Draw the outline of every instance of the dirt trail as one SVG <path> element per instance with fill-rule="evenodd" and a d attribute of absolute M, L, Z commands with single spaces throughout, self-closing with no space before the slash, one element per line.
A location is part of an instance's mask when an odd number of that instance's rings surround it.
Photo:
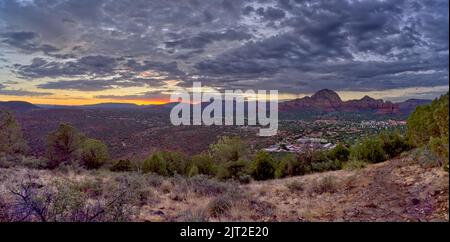
<path fill-rule="evenodd" d="M 292 178 L 276 181 L 263 182 L 249 185 L 250 191 L 260 199 L 276 205 L 277 209 L 276 215 L 268 220 L 322 221 L 448 221 L 449 201 L 448 174 L 438 168 L 425 169 L 416 164 L 407 158 L 401 158 L 370 166 L 359 171 L 337 171 Z M 319 194 L 308 192 L 308 186 L 328 176 L 332 176 L 335 180 L 336 191 Z M 287 188 L 286 184 L 296 181 L 305 185 L 304 191 L 293 192 Z"/>

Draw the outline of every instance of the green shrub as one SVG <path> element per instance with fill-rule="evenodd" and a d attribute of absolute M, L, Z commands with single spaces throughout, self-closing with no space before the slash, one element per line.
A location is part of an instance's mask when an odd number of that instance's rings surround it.
<path fill-rule="evenodd" d="M 297 162 L 296 161 L 296 159 L 295 155 L 291 154 L 285 154 L 278 162 L 276 165 L 275 174 L 275 178 L 282 178 L 286 177 L 290 175 L 288 172 L 288 164 Z"/>
<path fill-rule="evenodd" d="M 214 164 L 213 159 L 209 154 L 203 153 L 201 154 L 195 155 L 191 158 L 191 162 L 193 166 L 194 164 L 198 169 L 199 174 L 209 175 L 213 175 L 216 173 L 216 169 Z"/>
<path fill-rule="evenodd" d="M 415 111 L 408 119 L 407 123 L 408 131 L 408 136 L 415 146 L 420 147 L 427 146 L 438 158 L 439 162 L 443 165 L 444 169 L 448 170 L 449 150 L 449 94 L 441 96 L 439 99 L 434 100 L 430 105 L 420 106 Z"/>
<path fill-rule="evenodd" d="M 275 176 L 275 167 L 274 162 L 272 156 L 268 153 L 264 151 L 259 151 L 261 152 L 258 152 L 252 164 L 252 175 L 255 180 L 262 180 L 273 179 Z"/>
<path fill-rule="evenodd" d="M 449 156 L 449 147 L 448 136 L 447 138 L 443 137 L 432 137 L 429 142 L 429 147 L 431 151 L 435 154 L 436 154 L 437 158 L 442 165 L 448 164 Z"/>
<path fill-rule="evenodd" d="M 373 163 L 378 163 L 386 160 L 387 156 L 383 148 L 384 147 L 384 143 L 379 139 L 375 138 L 371 137 L 373 138 L 367 138 L 363 140 L 363 141 L 352 146 L 350 156 L 352 160 L 359 160 L 364 162 Z"/>
<path fill-rule="evenodd" d="M 177 174 L 182 175 L 187 175 L 189 171 L 190 167 L 189 164 L 189 160 L 186 156 L 181 153 L 177 152 L 163 151 L 161 152 L 159 152 L 159 153 L 167 168 L 167 174 L 171 176 L 173 176 Z"/>
<path fill-rule="evenodd" d="M 160 151 L 156 152 L 147 159 L 142 162 L 142 166 L 141 168 L 143 173 L 147 173 L 152 172 L 164 176 L 184 175 L 188 175 L 189 172 L 192 166 L 188 165 L 190 164 L 189 159 L 182 154 L 177 152 Z"/>
<path fill-rule="evenodd" d="M 0 154 L 5 154 L 9 155 L 18 154 L 24 154 L 29 149 L 23 137 L 21 128 L 15 119 L 12 113 L 8 111 L 0 109 Z"/>
<path fill-rule="evenodd" d="M 411 154 L 411 157 L 423 167 L 429 168 L 434 167 L 439 167 L 443 165 L 443 161 L 440 159 L 436 153 L 432 152 L 428 146 L 424 146 L 414 150 Z"/>
<path fill-rule="evenodd" d="M 199 175 L 199 171 L 198 167 L 194 164 L 194 166 L 193 164 L 189 170 L 188 175 L 188 177 L 193 177 Z"/>
<path fill-rule="evenodd" d="M 407 138 L 403 136 L 397 131 L 396 132 L 384 133 L 380 134 L 378 137 L 383 143 L 383 149 L 386 154 L 388 158 L 392 158 L 396 157 L 402 153 L 402 152 L 410 150 L 412 147 L 409 142 Z"/>
<path fill-rule="evenodd" d="M 306 152 L 296 155 L 290 154 L 284 155 L 276 165 L 275 176 L 277 178 L 281 178 L 289 176 L 294 176 L 303 175 L 307 174 L 311 172 L 320 172 L 332 170 L 338 170 L 342 168 L 342 162 L 339 160 L 331 160 L 328 152 L 324 151 L 317 151 L 313 152 Z M 336 157 L 335 155 L 330 157 Z"/>
<path fill-rule="evenodd" d="M 276 179 L 280 179 L 288 176 L 287 171 L 287 163 L 285 161 L 281 160 L 277 163 L 274 175 Z"/>
<path fill-rule="evenodd" d="M 439 136 L 439 127 L 434 119 L 433 111 L 436 101 L 429 105 L 421 106 L 417 107 L 415 111 L 410 115 L 407 121 L 408 135 L 410 139 L 415 146 L 420 146 L 424 145 L 429 142 L 430 137 L 435 137 Z"/>
<path fill-rule="evenodd" d="M 311 164 L 311 170 L 314 172 L 318 172 L 333 171 L 342 169 L 342 162 L 338 160 L 325 160 L 327 161 L 320 162 L 316 162 Z"/>
<path fill-rule="evenodd" d="M 217 178 L 222 180 L 229 179 L 237 179 L 241 176 L 247 174 L 248 174 L 249 166 L 249 162 L 241 159 L 242 160 L 234 161 L 230 161 L 219 165 L 218 168 L 217 174 Z"/>
<path fill-rule="evenodd" d="M 350 155 L 350 151 L 347 147 L 342 144 L 338 144 L 336 147 L 329 151 L 327 155 L 330 160 L 337 160 L 343 162 L 348 161 L 349 155 Z"/>
<path fill-rule="evenodd" d="M 145 160 L 144 161 L 142 165 L 142 172 L 145 173 L 151 173 L 149 172 L 155 173 L 159 175 L 166 176 L 169 174 L 167 168 L 167 164 L 165 160 L 164 159 L 163 154 L 158 152 L 154 154 L 149 158 Z"/>
<path fill-rule="evenodd" d="M 329 160 L 328 156 L 327 151 L 321 150 L 311 151 L 311 164 L 315 163 L 319 163 L 326 162 Z"/>
<path fill-rule="evenodd" d="M 433 116 L 439 128 L 440 133 L 439 137 L 431 137 L 429 144 L 431 151 L 437 155 L 441 161 L 445 169 L 448 171 L 449 151 L 449 99 L 448 95 L 441 97 L 438 104 L 436 104 L 437 107 L 435 108 Z"/>
<path fill-rule="evenodd" d="M 89 139 L 85 139 L 82 145 L 81 155 L 80 159 L 82 166 L 83 166 L 88 169 L 97 169 L 101 167 L 109 158 L 108 150 L 106 145 L 100 141 L 99 140 L 91 139 L 87 138 Z"/>
<path fill-rule="evenodd" d="M 116 172 L 128 172 L 133 170 L 133 167 L 131 162 L 129 159 L 125 159 L 123 160 L 119 160 L 113 163 L 112 167 L 110 169 L 111 171 Z"/>
<path fill-rule="evenodd" d="M 310 173 L 312 169 L 313 156 L 312 152 L 306 152 L 297 155 L 296 160 L 290 163 L 288 163 L 287 170 L 289 175 L 292 176 L 304 175 Z"/>
<path fill-rule="evenodd" d="M 210 146 L 211 153 L 215 161 L 221 163 L 237 161 L 241 159 L 246 157 L 247 153 L 247 145 L 238 137 L 228 137 L 224 136 L 226 137 L 221 137 L 217 143 Z"/>
<path fill-rule="evenodd" d="M 350 160 L 344 163 L 342 168 L 345 170 L 358 170 L 366 167 L 367 163 L 363 161 L 357 160 Z"/>
<path fill-rule="evenodd" d="M 282 178 L 290 176 L 295 176 L 308 174 L 312 171 L 313 153 L 309 152 L 305 152 L 297 155 L 291 154 L 287 154 L 280 159 L 276 166 L 275 174 L 275 178 Z M 316 156 L 316 161 L 322 158 L 321 156 Z"/>

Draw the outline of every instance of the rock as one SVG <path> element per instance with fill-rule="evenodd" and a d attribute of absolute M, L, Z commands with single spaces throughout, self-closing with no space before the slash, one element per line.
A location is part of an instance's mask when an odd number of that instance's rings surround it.
<path fill-rule="evenodd" d="M 151 214 L 162 216 L 166 214 L 162 211 L 160 210 L 159 210 L 155 211 Z"/>
<path fill-rule="evenodd" d="M 391 211 L 397 214 L 401 214 L 406 210 L 402 207 L 394 207 L 390 208 L 390 210 Z"/>
<path fill-rule="evenodd" d="M 376 204 L 372 203 L 368 204 L 365 206 L 368 208 L 378 208 L 378 206 Z"/>

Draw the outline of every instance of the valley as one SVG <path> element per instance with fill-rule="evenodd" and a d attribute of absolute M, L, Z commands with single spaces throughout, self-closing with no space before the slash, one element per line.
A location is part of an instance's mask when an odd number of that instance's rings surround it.
<path fill-rule="evenodd" d="M 290 143 L 294 140 L 302 137 L 323 138 L 334 144 L 340 143 L 351 144 L 359 138 L 384 131 L 405 129 L 405 119 L 417 105 L 431 102 L 426 100 L 407 101 L 402 103 L 393 104 L 392 112 L 385 112 L 384 101 L 366 97 L 360 100 L 343 102 L 336 93 L 325 88 L 310 97 L 280 103 L 279 107 L 280 111 L 279 130 L 277 135 L 270 137 L 259 137 L 257 126 L 173 126 L 169 119 L 170 110 L 175 104 L 171 103 L 162 105 L 145 105 L 141 106 L 115 103 L 81 106 L 38 106 L 22 102 L 0 103 L 0 107 L 15 111 L 16 116 L 24 131 L 24 135 L 31 148 L 31 153 L 38 156 L 45 155 L 46 136 L 61 123 L 69 123 L 87 135 L 100 140 L 107 144 L 113 158 L 142 158 L 158 150 L 179 151 L 188 154 L 196 154 L 206 150 L 222 136 L 240 136 L 256 150 L 278 143 Z M 346 108 L 349 102 L 352 109 Z M 346 106 L 341 109 L 339 105 Z M 400 108 L 405 106 L 409 108 Z"/>

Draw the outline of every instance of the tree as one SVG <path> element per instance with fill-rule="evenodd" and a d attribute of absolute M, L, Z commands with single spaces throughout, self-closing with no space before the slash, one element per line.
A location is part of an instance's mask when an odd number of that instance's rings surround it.
<path fill-rule="evenodd" d="M 109 158 L 108 150 L 106 145 L 100 141 L 95 139 L 92 139 L 88 138 L 83 142 L 81 154 L 81 163 L 85 168 L 90 169 L 97 169 L 101 167 Z"/>
<path fill-rule="evenodd" d="M 199 154 L 192 156 L 191 161 L 192 165 L 197 167 L 198 169 L 199 174 L 212 175 L 216 174 L 215 173 L 215 168 L 212 157 L 208 154 L 204 153 L 200 153 L 202 154 Z"/>
<path fill-rule="evenodd" d="M 168 151 L 160 151 L 162 152 L 158 152 L 165 163 L 167 168 L 167 173 L 172 176 L 176 174 L 184 175 L 188 173 L 190 168 L 189 163 L 189 159 L 183 154 L 178 152 Z"/>
<path fill-rule="evenodd" d="M 143 161 L 142 170 L 144 173 L 148 173 L 152 172 L 161 175 L 165 176 L 168 175 L 167 164 L 166 160 L 164 158 L 162 152 L 158 152 L 154 154 L 149 158 Z"/>
<path fill-rule="evenodd" d="M 434 110 L 433 116 L 436 123 L 439 128 L 439 137 L 431 137 L 429 144 L 430 148 L 440 159 L 444 167 L 444 169 L 448 171 L 449 151 L 449 94 L 448 94 L 441 97 L 438 101 Z"/>
<path fill-rule="evenodd" d="M 229 137 L 225 136 L 220 138 L 218 142 L 210 146 L 211 152 L 214 159 L 219 162 L 224 162 L 237 161 L 247 155 L 247 148 L 246 150 L 247 145 L 238 137 Z"/>
<path fill-rule="evenodd" d="M 441 163 L 443 163 L 445 169 L 448 169 L 449 149 L 449 93 L 445 94 L 438 99 L 434 100 L 431 104 L 418 107 L 408 119 L 407 123 L 408 131 L 408 136 L 415 146 L 422 146 L 429 147 L 429 149 L 439 157 Z"/>
<path fill-rule="evenodd" d="M 337 146 L 330 151 L 328 153 L 328 158 L 331 160 L 337 160 L 343 162 L 348 161 L 349 156 L 350 154 L 350 152 L 348 148 L 342 144 L 338 144 Z"/>
<path fill-rule="evenodd" d="M 73 127 L 70 124 L 62 123 L 57 130 L 49 134 L 47 138 L 47 155 L 49 160 L 51 161 L 49 165 L 52 168 L 59 166 L 62 163 L 69 163 L 78 160 L 82 146 L 85 137 L 81 134 Z"/>
<path fill-rule="evenodd" d="M 4 110 L 0 110 L 0 153 L 11 154 L 21 154 L 26 152 L 28 148 L 26 143 L 23 137 L 21 128 L 15 119 L 12 113 L 8 111 Z"/>
<path fill-rule="evenodd" d="M 274 161 L 271 155 L 268 153 L 264 151 L 259 151 L 261 152 L 258 152 L 252 165 L 252 175 L 255 180 L 262 180 L 273 179 L 275 176 L 275 168 Z"/>
<path fill-rule="evenodd" d="M 430 139 L 430 137 L 434 137 L 438 136 L 439 132 L 439 128 L 436 123 L 433 117 L 433 111 L 432 105 L 427 105 L 425 106 L 421 106 L 417 107 L 415 111 L 411 114 L 407 121 L 408 135 L 412 143 L 416 146 L 421 146 L 427 143 Z"/>
<path fill-rule="evenodd" d="M 293 174 L 289 174 L 288 170 L 288 166 L 292 165 L 291 164 L 296 162 L 297 160 L 296 156 L 290 153 L 285 155 L 279 160 L 279 161 L 276 167 L 275 173 L 275 177 L 278 178 L 283 178 Z"/>
<path fill-rule="evenodd" d="M 378 137 L 383 143 L 383 149 L 389 158 L 393 158 L 397 156 L 403 152 L 411 149 L 411 145 L 409 143 L 407 138 L 401 135 L 398 131 L 396 131 L 387 133 L 385 132 L 378 135 Z"/>

